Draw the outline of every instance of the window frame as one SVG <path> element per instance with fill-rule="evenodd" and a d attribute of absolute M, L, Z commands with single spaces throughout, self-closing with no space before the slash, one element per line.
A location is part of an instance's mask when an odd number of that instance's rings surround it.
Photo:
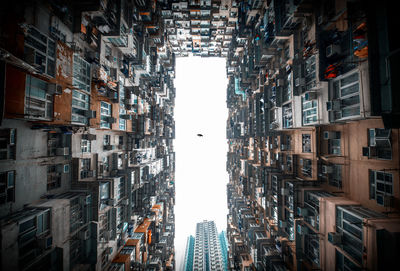
<path fill-rule="evenodd" d="M 0 176 L 1 176 L 0 180 L 0 184 L 4 187 L 4 191 L 1 195 L 2 200 L 0 201 L 0 205 L 6 204 L 9 202 L 15 202 L 15 196 L 16 176 L 16 171 L 14 170 L 10 170 L 8 171 L 0 172 Z M 12 175 L 12 185 L 10 185 L 10 175 Z M 3 199 L 4 197 L 4 201 L 3 203 Z"/>
<path fill-rule="evenodd" d="M 29 24 L 29 28 L 26 34 L 24 42 L 24 49 L 28 48 L 34 51 L 34 61 L 37 66 L 41 64 L 37 63 L 38 59 L 38 55 L 45 59 L 45 66 L 41 65 L 40 68 L 41 72 L 50 76 L 54 78 L 56 74 L 56 56 L 57 46 L 56 42 L 45 34 L 40 31 L 35 27 Z M 34 43 L 45 47 L 45 52 L 35 45 Z M 52 54 L 50 49 L 50 45 L 54 46 L 54 54 Z M 34 32 L 38 32 L 35 35 Z"/>
<path fill-rule="evenodd" d="M 108 122 L 108 118 L 112 116 L 112 105 L 109 103 L 102 101 L 101 100 L 100 107 L 100 128 L 109 129 L 111 129 L 111 123 Z"/>
<path fill-rule="evenodd" d="M 392 196 L 393 196 L 394 185 L 393 184 L 393 175 L 392 173 L 388 173 L 384 171 L 373 170 L 369 170 L 369 190 L 370 188 L 369 198 L 375 200 L 379 205 L 383 205 L 383 201 L 381 204 L 378 200 L 378 197 L 387 196 L 385 195 Z M 380 184 L 383 186 L 384 190 L 380 189 L 378 191 L 378 184 Z M 383 180 L 377 178 L 378 174 L 382 174 Z M 390 192 L 386 191 L 387 187 L 390 187 Z M 390 176 L 390 180 L 389 182 L 389 178 Z"/>
<path fill-rule="evenodd" d="M 48 120 L 52 120 L 53 116 L 53 108 L 54 104 L 52 95 L 47 93 L 49 85 L 49 83 L 45 81 L 35 77 L 28 74 L 26 74 L 25 89 L 24 110 L 25 118 L 32 119 Z M 38 111 L 42 111 L 44 116 L 33 116 L 31 112 L 32 109 Z M 41 92 L 45 98 L 35 95 L 35 90 Z M 44 106 L 37 106 L 33 104 L 35 102 L 44 103 Z M 42 84 L 45 89 L 39 87 Z M 36 80 L 37 84 L 33 84 Z"/>
<path fill-rule="evenodd" d="M 330 86 L 332 90 L 333 96 L 331 100 L 338 99 L 340 100 L 341 107 L 338 113 L 338 115 L 340 111 L 340 118 L 336 118 L 337 113 L 335 116 L 335 120 L 345 120 L 355 118 L 361 116 L 361 100 L 360 102 L 361 97 L 360 93 L 361 89 L 360 73 L 358 70 L 354 70 L 347 73 L 332 80 L 332 82 Z M 359 100 L 358 103 L 355 103 L 347 106 L 343 106 L 343 102 L 344 100 L 356 97 L 357 95 Z M 342 90 L 356 85 L 358 85 L 358 90 L 354 92 L 344 95 L 342 95 Z M 355 108 L 358 108 L 358 114 L 353 114 L 348 116 L 344 116 L 344 110 L 351 110 Z M 355 74 L 357 74 L 357 80 L 343 85 L 342 84 L 344 80 L 349 78 Z"/>
<path fill-rule="evenodd" d="M 84 153 L 91 153 L 91 141 L 86 139 L 81 139 L 81 152 Z"/>

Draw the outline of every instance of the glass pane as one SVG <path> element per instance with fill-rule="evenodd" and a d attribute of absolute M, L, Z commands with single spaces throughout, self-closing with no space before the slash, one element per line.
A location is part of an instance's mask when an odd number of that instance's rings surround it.
<path fill-rule="evenodd" d="M 341 91 L 341 97 L 345 96 L 358 92 L 359 88 L 359 84 L 358 83 L 353 85 L 352 85 L 348 87 L 342 88 Z"/>
<path fill-rule="evenodd" d="M 42 214 L 38 216 L 37 219 L 37 233 L 40 234 L 43 232 L 43 214 Z"/>
<path fill-rule="evenodd" d="M 346 77 L 346 78 L 341 79 L 341 85 L 342 87 L 355 82 L 358 81 L 358 73 L 355 73 L 351 75 Z"/>

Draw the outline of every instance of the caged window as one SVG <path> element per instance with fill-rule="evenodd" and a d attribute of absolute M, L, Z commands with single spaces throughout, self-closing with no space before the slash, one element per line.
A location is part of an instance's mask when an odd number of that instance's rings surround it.
<path fill-rule="evenodd" d="M 5 172 L 1 172 L 0 175 L 0 204 L 4 204 L 7 202 L 14 202 L 15 200 L 15 171 L 7 171 Z"/>
<path fill-rule="evenodd" d="M 384 172 L 382 171 L 378 171 L 371 170 L 369 171 L 370 187 L 370 199 L 375 199 L 379 205 L 384 205 L 385 203 L 385 196 L 392 196 L 393 194 L 393 174 Z"/>
<path fill-rule="evenodd" d="M 27 75 L 26 78 L 25 101 L 25 116 L 28 118 L 37 119 L 41 119 L 50 120 L 53 116 L 53 99 L 52 95 L 46 93 L 50 85 L 45 81 L 39 79 L 29 75 Z"/>
<path fill-rule="evenodd" d="M 106 128 L 110 129 L 111 127 L 111 125 L 109 121 L 108 121 L 111 116 L 111 104 L 105 102 L 101 102 L 101 120 L 100 127 L 102 128 Z"/>
<path fill-rule="evenodd" d="M 56 47 L 56 43 L 38 30 L 34 26 L 29 26 L 25 40 L 24 53 L 26 61 L 36 66 L 41 72 L 53 77 L 55 76 L 55 67 Z"/>

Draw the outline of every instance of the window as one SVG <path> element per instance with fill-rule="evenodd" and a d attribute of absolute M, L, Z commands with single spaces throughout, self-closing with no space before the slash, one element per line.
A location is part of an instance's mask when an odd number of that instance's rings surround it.
<path fill-rule="evenodd" d="M 317 100 L 306 100 L 305 97 L 302 97 L 302 117 L 303 125 L 313 124 L 317 122 L 317 116 L 318 104 Z"/>
<path fill-rule="evenodd" d="M 283 128 L 291 128 L 293 124 L 292 113 L 292 107 L 290 102 L 289 104 L 287 104 L 282 107 L 283 117 L 282 116 L 283 122 Z"/>
<path fill-rule="evenodd" d="M 336 209 L 336 226 L 337 232 L 342 234 L 342 249 L 346 252 L 355 260 L 361 264 L 362 262 L 363 240 L 363 226 L 362 221 L 365 216 L 363 210 L 368 211 L 368 209 L 356 206 L 355 207 L 339 206 Z M 356 211 L 360 210 L 361 212 Z"/>
<path fill-rule="evenodd" d="M 334 167 L 333 168 L 332 173 L 329 173 L 328 176 L 328 184 L 334 187 L 338 188 L 342 188 L 342 165 L 339 165 L 335 164 L 330 166 Z"/>
<path fill-rule="evenodd" d="M 109 60 L 110 62 L 112 59 L 112 50 L 110 46 L 106 45 L 105 46 L 105 58 Z"/>
<path fill-rule="evenodd" d="M 15 200 L 15 171 L 7 171 L 5 172 L 1 172 L 0 175 L 0 204 L 3 204 L 7 202 L 14 202 Z"/>
<path fill-rule="evenodd" d="M 15 159 L 16 157 L 16 129 L 0 129 L 0 160 Z"/>
<path fill-rule="evenodd" d="M 336 79 L 333 82 L 333 99 L 340 99 L 340 109 L 335 114 L 335 119 L 349 118 L 360 115 L 360 106 L 359 87 L 360 89 L 359 82 L 359 74 L 360 73 L 356 72 L 351 73 Z"/>
<path fill-rule="evenodd" d="M 80 176 L 81 174 L 81 179 L 88 178 L 88 177 L 92 177 L 90 172 L 91 164 L 91 159 L 89 158 L 83 158 L 85 159 L 80 159 L 81 167 Z"/>
<path fill-rule="evenodd" d="M 303 167 L 301 168 L 303 176 L 308 177 L 312 177 L 312 160 L 310 159 L 300 159 L 300 165 Z"/>
<path fill-rule="evenodd" d="M 320 264 L 320 260 L 319 262 L 320 254 L 319 243 L 319 239 L 318 235 L 314 234 L 305 234 L 304 237 L 304 253 L 307 258 L 312 262 L 316 264 L 319 268 Z"/>
<path fill-rule="evenodd" d="M 334 132 L 335 136 L 335 138 L 331 138 L 327 140 L 328 142 L 328 154 L 341 155 L 341 132 Z"/>
<path fill-rule="evenodd" d="M 308 91 L 313 88 L 316 87 L 316 57 L 317 56 L 313 55 L 311 56 L 305 60 L 305 71 L 306 91 Z"/>
<path fill-rule="evenodd" d="M 55 76 L 55 63 L 56 47 L 56 43 L 45 35 L 32 26 L 30 26 L 25 37 L 25 45 L 24 49 L 25 59 L 30 63 L 36 65 L 41 72 L 53 77 Z"/>
<path fill-rule="evenodd" d="M 91 86 L 91 71 L 90 64 L 78 55 L 74 53 L 73 66 L 73 78 L 72 84 L 73 82 L 73 86 L 85 92 L 90 94 Z"/>
<path fill-rule="evenodd" d="M 291 100 L 292 96 L 292 87 L 291 83 L 292 73 L 289 73 L 286 79 L 283 79 L 286 81 L 284 86 L 283 87 L 282 92 L 283 102 L 285 102 Z"/>
<path fill-rule="evenodd" d="M 104 171 L 109 171 L 109 157 L 107 156 L 103 156 L 102 160 L 104 168 Z"/>
<path fill-rule="evenodd" d="M 292 170 L 292 164 L 293 164 L 292 160 L 292 156 L 288 155 L 286 158 L 286 170 L 289 172 L 293 171 Z"/>
<path fill-rule="evenodd" d="M 105 146 L 110 145 L 111 141 L 110 143 L 111 139 L 111 136 L 109 135 L 104 135 L 103 138 L 103 145 Z"/>
<path fill-rule="evenodd" d="M 380 159 L 391 160 L 392 158 L 391 135 L 391 129 L 373 128 L 375 129 L 368 129 L 368 146 L 373 148 L 374 152 L 371 149 L 369 157 L 374 157 Z"/>
<path fill-rule="evenodd" d="M 57 167 L 60 166 L 64 166 L 62 165 L 49 165 L 47 169 L 47 189 L 48 191 L 61 187 L 61 173 L 57 172 Z"/>
<path fill-rule="evenodd" d="M 336 250 L 336 270 L 341 271 L 353 270 L 354 271 L 360 271 L 363 269 L 361 268 L 355 264 L 340 252 L 341 251 Z"/>
<path fill-rule="evenodd" d="M 25 101 L 25 114 L 27 118 L 39 119 L 43 119 L 50 120 L 53 116 L 53 96 L 47 93 L 49 86 L 47 82 L 31 76 L 27 74 L 26 78 Z"/>
<path fill-rule="evenodd" d="M 311 151 L 311 135 L 309 134 L 303 134 L 302 137 L 302 152 L 305 152 L 310 153 Z"/>
<path fill-rule="evenodd" d="M 125 119 L 119 118 L 119 130 L 125 131 L 126 129 L 126 121 Z M 121 109 L 120 107 L 119 112 L 121 118 L 121 115 L 125 115 L 126 114 L 126 110 L 122 108 Z"/>
<path fill-rule="evenodd" d="M 75 90 L 73 90 L 72 95 L 73 93 L 72 102 L 72 116 L 71 121 L 77 123 L 84 124 L 88 124 L 88 118 L 86 117 L 86 113 L 89 109 L 89 95 L 85 94 L 85 93 Z"/>
<path fill-rule="evenodd" d="M 47 210 L 37 216 L 37 234 L 38 236 L 47 232 L 50 228 L 50 210 Z"/>
<path fill-rule="evenodd" d="M 392 196 L 393 194 L 393 176 L 391 173 L 387 173 L 382 171 L 377 171 L 371 170 L 369 171 L 370 187 L 370 199 L 375 199 L 379 205 L 384 205 L 385 201 L 384 197 L 387 196 Z"/>
<path fill-rule="evenodd" d="M 90 153 L 91 151 L 91 141 L 84 139 L 82 139 L 81 142 L 81 152 L 84 153 Z"/>
<path fill-rule="evenodd" d="M 111 104 L 107 103 L 102 101 L 101 104 L 101 120 L 100 127 L 102 128 L 106 128 L 110 129 L 111 127 L 111 123 L 110 125 L 109 119 L 111 116 Z"/>

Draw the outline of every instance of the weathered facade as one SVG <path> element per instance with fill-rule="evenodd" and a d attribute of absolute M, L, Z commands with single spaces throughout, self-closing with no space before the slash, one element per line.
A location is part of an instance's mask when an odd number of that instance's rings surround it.
<path fill-rule="evenodd" d="M 191 55 L 206 57 L 225 57 L 227 61 L 227 104 L 229 111 L 227 126 L 229 183 L 227 189 L 229 211 L 227 230 L 228 247 L 227 266 L 233 270 L 385 270 L 392 266 L 398 253 L 399 215 L 399 110 L 398 45 L 395 33 L 396 11 L 388 1 L 306 0 L 230 1 L 226 0 L 150 1 L 143 0 L 33 1 L 17 1 L 6 3 L 0 12 L 0 218 L 1 270 L 175 270 L 174 243 L 175 166 L 174 140 L 175 58 Z"/>
<path fill-rule="evenodd" d="M 147 22 L 140 15 L 144 13 L 151 14 L 156 18 L 160 8 L 144 1 L 18 1 L 1 10 L 1 90 L 2 95 L 1 142 L 1 199 L 0 206 L 1 228 L 0 238 L 2 247 L 0 265 L 3 270 L 173 270 L 175 265 L 174 252 L 174 185 L 175 155 L 173 150 L 175 89 L 173 84 L 175 56 L 165 49 L 162 28 L 156 31 L 151 30 L 160 26 L 158 20 Z M 164 54 L 157 55 L 157 48 L 164 49 Z"/>
<path fill-rule="evenodd" d="M 388 46 L 392 33 L 389 29 L 381 40 L 375 40 L 377 33 L 373 20 L 378 20 L 384 30 L 391 18 L 388 3 L 336 0 L 332 1 L 251 1 L 239 3 L 238 24 L 227 59 L 227 71 L 229 80 L 227 105 L 229 109 L 227 132 L 229 147 L 227 167 L 230 177 L 227 189 L 229 209 L 227 231 L 230 246 L 229 265 L 232 270 L 382 270 L 395 263 L 399 243 L 394 239 L 399 233 L 399 127 L 395 120 L 398 112 L 393 105 L 396 98 L 394 83 L 389 88 L 376 86 L 377 62 L 375 49 Z M 372 14 L 377 7 L 388 14 L 387 21 Z M 398 81 L 390 77 L 388 85 Z M 391 67 L 378 66 L 390 72 Z M 382 110 L 387 104 L 387 112 Z"/>

